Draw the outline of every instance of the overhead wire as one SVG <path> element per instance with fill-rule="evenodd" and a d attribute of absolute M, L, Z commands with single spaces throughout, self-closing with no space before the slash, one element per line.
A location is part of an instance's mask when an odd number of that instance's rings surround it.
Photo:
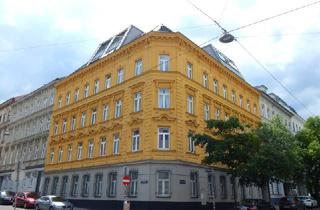
<path fill-rule="evenodd" d="M 236 39 L 235 40 L 246 53 L 264 70 L 280 85 L 283 89 L 306 109 L 311 115 L 315 115 L 312 111 L 308 109 L 308 107 L 293 94 L 284 84 L 271 73 L 266 66 L 265 66 L 246 48 Z M 306 7 L 320 3 L 320 1 L 314 2 L 310 4 L 306 5 L 287 11 L 271 17 L 269 18 L 262 19 L 261 21 L 257 21 L 251 24 L 244 25 L 243 27 L 239 27 L 233 30 L 229 31 L 228 31 L 221 26 L 216 20 L 211 17 L 195 5 L 189 1 L 188 2 L 190 3 L 198 10 L 206 16 L 210 18 L 214 23 L 217 23 L 218 27 L 220 27 L 224 33 L 230 33 L 230 32 L 256 24 L 259 22 L 261 22 L 272 19 L 273 18 L 281 16 L 288 13 L 293 12 Z M 215 37 L 210 40 L 213 40 L 217 38 L 218 37 Z"/>

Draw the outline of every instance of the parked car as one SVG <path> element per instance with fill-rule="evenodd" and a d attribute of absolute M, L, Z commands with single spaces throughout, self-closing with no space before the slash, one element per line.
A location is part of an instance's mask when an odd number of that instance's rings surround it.
<path fill-rule="evenodd" d="M 290 196 L 286 197 L 282 197 L 279 201 L 279 210 L 305 210 L 305 206 L 303 202 L 298 199 L 298 197 L 293 197 Z"/>
<path fill-rule="evenodd" d="M 19 207 L 30 208 L 34 208 L 35 201 L 39 198 L 39 195 L 37 193 L 31 192 L 18 192 L 15 197 L 14 201 L 13 202 L 13 206 Z"/>
<path fill-rule="evenodd" d="M 262 199 L 246 199 L 242 201 L 241 201 L 237 209 L 240 210 L 276 210 L 276 208 L 268 202 Z"/>
<path fill-rule="evenodd" d="M 1 206 L 3 204 L 12 204 L 14 196 L 15 196 L 15 193 L 11 191 L 1 191 L 0 194 L 0 202 Z"/>
<path fill-rule="evenodd" d="M 298 199 L 303 202 L 306 207 L 311 207 L 309 208 L 317 207 L 318 205 L 318 201 L 316 200 L 311 196 L 298 196 Z"/>
<path fill-rule="evenodd" d="M 39 198 L 36 202 L 35 207 L 36 210 L 58 210 L 62 209 L 67 210 L 73 210 L 73 204 L 68 201 L 65 199 L 64 198 L 53 195 L 49 195 L 47 196 L 43 196 Z"/>

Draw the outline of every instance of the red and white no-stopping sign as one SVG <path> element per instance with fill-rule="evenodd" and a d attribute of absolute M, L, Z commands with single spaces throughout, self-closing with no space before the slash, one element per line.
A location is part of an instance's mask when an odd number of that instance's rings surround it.
<path fill-rule="evenodd" d="M 130 183 L 130 176 L 123 176 L 122 182 L 124 186 L 128 186 Z"/>

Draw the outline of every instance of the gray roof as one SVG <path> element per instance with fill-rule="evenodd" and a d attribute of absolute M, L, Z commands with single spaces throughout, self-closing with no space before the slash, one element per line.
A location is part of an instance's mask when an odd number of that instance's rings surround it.
<path fill-rule="evenodd" d="M 228 69 L 234 73 L 241 78 L 244 79 L 241 73 L 238 69 L 234 62 L 229 58 L 221 52 L 216 48 L 210 44 L 205 46 L 202 49 L 204 50 L 212 57 L 227 68 Z"/>
<path fill-rule="evenodd" d="M 104 42 L 100 44 L 88 63 L 86 64 L 88 65 L 93 62 L 117 50 L 121 47 L 133 41 L 145 33 L 143 31 L 132 25 L 131 25 L 123 31 Z"/>

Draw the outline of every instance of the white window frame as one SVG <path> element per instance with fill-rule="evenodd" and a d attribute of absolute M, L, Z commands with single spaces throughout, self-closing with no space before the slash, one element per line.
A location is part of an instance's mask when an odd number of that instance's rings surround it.
<path fill-rule="evenodd" d="M 82 154 L 83 146 L 81 142 L 79 145 L 78 143 L 77 154 L 77 160 L 81 160 L 82 158 Z"/>
<path fill-rule="evenodd" d="M 157 171 L 157 196 L 160 197 L 169 197 L 171 194 L 171 176 L 170 171 Z M 166 173 L 167 177 L 168 178 L 160 178 L 160 174 L 162 173 Z M 166 191 L 166 185 L 168 185 L 168 191 Z"/>
<path fill-rule="evenodd" d="M 54 161 L 54 150 L 51 150 L 50 155 L 50 163 L 53 163 Z"/>
<path fill-rule="evenodd" d="M 76 118 L 77 117 L 73 116 L 71 122 L 71 129 L 73 132 L 76 128 Z"/>
<path fill-rule="evenodd" d="M 72 159 L 72 145 L 70 145 L 72 144 L 68 145 L 67 157 L 67 161 L 71 161 Z"/>
<path fill-rule="evenodd" d="M 143 64 L 142 59 L 139 59 L 135 61 L 135 76 L 139 76 L 142 72 L 142 66 Z"/>
<path fill-rule="evenodd" d="M 122 113 L 121 114 L 122 110 L 122 100 L 117 100 L 115 104 L 115 118 L 120 118 Z"/>
<path fill-rule="evenodd" d="M 102 186 L 103 174 L 96 174 L 95 179 L 95 185 L 94 196 L 99 197 L 101 197 L 102 193 Z"/>
<path fill-rule="evenodd" d="M 111 74 L 107 74 L 105 77 L 105 89 L 109 89 L 111 86 Z"/>
<path fill-rule="evenodd" d="M 192 63 L 189 63 L 188 61 L 186 68 L 187 77 L 190 79 L 194 78 L 193 77 L 193 67 Z"/>
<path fill-rule="evenodd" d="M 106 151 L 107 141 L 105 137 L 102 137 L 100 140 L 100 144 L 99 153 L 100 157 L 105 156 L 106 155 Z"/>
<path fill-rule="evenodd" d="M 203 87 L 208 88 L 208 74 L 207 73 L 203 73 Z"/>
<path fill-rule="evenodd" d="M 118 70 L 117 75 L 117 84 L 120 84 L 124 82 L 124 69 L 122 68 Z"/>
<path fill-rule="evenodd" d="M 239 105 L 242 109 L 243 107 L 243 96 L 240 96 L 239 99 Z"/>
<path fill-rule="evenodd" d="M 136 92 L 134 95 L 134 112 L 138 112 L 141 111 L 141 101 L 142 99 L 141 92 Z"/>
<path fill-rule="evenodd" d="M 210 118 L 210 105 L 208 103 L 204 103 L 204 120 L 209 120 Z"/>
<path fill-rule="evenodd" d="M 88 150 L 88 158 L 91 159 L 93 158 L 94 146 L 93 140 L 91 140 L 89 141 Z"/>
<path fill-rule="evenodd" d="M 58 101 L 58 108 L 61 108 L 62 106 L 62 98 L 63 97 L 59 96 Z"/>
<path fill-rule="evenodd" d="M 102 118 L 103 116 L 103 121 L 107 121 L 109 116 L 109 104 L 108 106 L 107 104 L 103 106 L 103 115 Z"/>
<path fill-rule="evenodd" d="M 165 54 L 161 54 L 160 56 L 159 54 L 159 70 L 164 72 L 169 71 L 169 62 L 170 58 L 169 55 Z"/>
<path fill-rule="evenodd" d="M 70 103 L 70 92 L 67 92 L 66 99 L 66 105 L 69 105 Z"/>
<path fill-rule="evenodd" d="M 194 114 L 193 98 L 194 98 L 192 95 L 188 95 L 187 100 L 187 112 L 190 114 Z"/>
<path fill-rule="evenodd" d="M 138 130 L 134 130 L 132 133 L 132 152 L 136 152 L 139 151 L 140 147 L 140 131 Z"/>
<path fill-rule="evenodd" d="M 232 92 L 232 96 L 231 94 L 232 100 L 233 101 L 231 102 L 236 103 L 236 93 L 233 89 Z"/>
<path fill-rule="evenodd" d="M 197 198 L 199 194 L 198 190 L 199 192 L 199 177 L 197 172 L 191 172 L 190 175 L 190 181 L 191 193 L 191 197 L 193 198 Z"/>
<path fill-rule="evenodd" d="M 74 96 L 74 100 L 76 103 L 79 99 L 79 90 L 78 87 L 75 91 Z"/>
<path fill-rule="evenodd" d="M 99 92 L 100 82 L 98 78 L 96 81 L 95 79 L 94 88 L 94 94 L 97 94 Z"/>
<path fill-rule="evenodd" d="M 63 153 L 63 149 L 64 148 L 60 147 L 58 157 L 58 162 L 62 162 Z"/>
<path fill-rule="evenodd" d="M 81 128 L 84 128 L 85 127 L 86 113 L 87 112 L 82 112 L 81 116 L 81 120 L 80 124 Z"/>
<path fill-rule="evenodd" d="M 161 150 L 170 150 L 170 128 L 168 127 L 161 127 L 159 128 L 158 129 L 158 149 Z M 165 133 L 164 130 L 167 130 Z M 161 141 L 162 138 L 162 143 Z"/>
<path fill-rule="evenodd" d="M 228 98 L 227 90 L 227 86 L 223 85 L 223 98 L 226 99 Z"/>
<path fill-rule="evenodd" d="M 54 135 L 57 135 L 58 133 L 58 128 L 59 124 L 56 122 L 54 126 Z"/>
<path fill-rule="evenodd" d="M 120 143 L 120 139 L 119 134 L 114 134 L 113 139 L 113 154 L 119 154 L 119 153 L 120 147 L 119 149 Z"/>
<path fill-rule="evenodd" d="M 89 91 L 90 89 L 89 84 L 86 84 L 84 90 L 84 98 L 87 98 L 89 95 Z"/>
<path fill-rule="evenodd" d="M 129 195 L 133 197 L 137 196 L 138 190 L 137 192 L 138 184 L 138 171 L 134 171 L 136 170 L 133 171 L 129 171 L 130 180 L 129 189 Z"/>
<path fill-rule="evenodd" d="M 66 133 L 67 127 L 67 119 L 64 119 L 62 129 L 62 133 Z"/>
<path fill-rule="evenodd" d="M 91 125 L 97 124 L 96 123 L 97 119 L 97 110 L 96 109 L 92 109 L 91 121 Z"/>
<path fill-rule="evenodd" d="M 218 89 L 219 91 L 218 86 L 218 80 L 214 79 L 213 84 L 213 92 L 216 94 L 218 94 Z"/>
<path fill-rule="evenodd" d="M 220 108 L 216 108 L 215 119 L 217 120 L 221 119 L 220 118 L 221 111 Z"/>
<path fill-rule="evenodd" d="M 166 109 L 170 108 L 170 89 L 166 88 L 160 88 L 158 91 L 158 107 L 162 109 Z"/>
<path fill-rule="evenodd" d="M 117 174 L 116 172 L 113 172 L 109 173 L 109 185 L 108 192 L 109 190 L 108 196 L 111 197 L 115 197 L 116 195 L 117 189 L 116 191 L 117 185 Z"/>
<path fill-rule="evenodd" d="M 188 152 L 193 153 L 195 153 L 195 142 L 190 135 L 189 137 L 188 135 Z"/>

